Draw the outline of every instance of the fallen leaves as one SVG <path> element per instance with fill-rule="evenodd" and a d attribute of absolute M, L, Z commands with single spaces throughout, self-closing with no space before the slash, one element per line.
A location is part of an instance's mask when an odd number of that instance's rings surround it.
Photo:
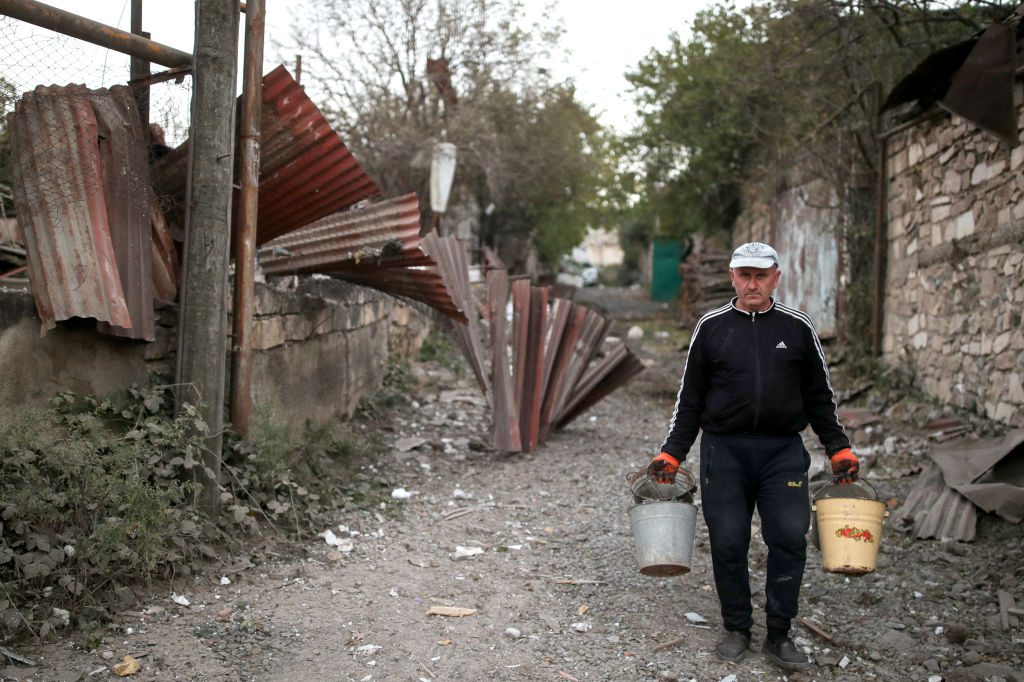
<path fill-rule="evenodd" d="M 125 655 L 121 663 L 115 664 L 112 671 L 119 676 L 128 676 L 136 674 L 141 671 L 141 665 L 138 660 L 129 655 Z"/>

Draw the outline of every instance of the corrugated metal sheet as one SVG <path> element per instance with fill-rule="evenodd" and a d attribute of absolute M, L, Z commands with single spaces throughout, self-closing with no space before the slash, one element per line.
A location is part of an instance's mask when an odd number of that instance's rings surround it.
<path fill-rule="evenodd" d="M 108 90 L 91 91 L 91 98 L 98 125 L 99 150 L 104 186 L 104 194 L 111 237 L 117 261 L 121 284 L 132 325 L 130 329 L 101 323 L 100 330 L 117 336 L 151 341 L 155 340 L 153 294 L 150 183 L 146 136 L 142 128 L 134 97 L 128 87 L 118 86 Z"/>
<path fill-rule="evenodd" d="M 337 275 L 348 281 L 423 303 L 445 315 L 459 326 L 464 325 L 467 318 L 466 314 L 455 300 L 444 278 L 435 268 L 421 266 L 414 268 L 383 268 L 346 271 Z"/>
<path fill-rule="evenodd" d="M 176 298 L 180 269 L 180 265 L 175 245 L 155 192 L 149 187 L 150 218 L 152 229 L 152 265 L 154 297 L 161 301 L 170 303 Z"/>
<path fill-rule="evenodd" d="M 549 299 L 549 289 L 530 286 L 528 280 L 516 280 L 511 287 L 512 311 L 512 358 L 510 379 L 503 375 L 508 369 L 504 314 L 508 293 L 499 280 L 507 281 L 506 271 L 499 269 L 488 272 L 488 307 L 491 312 L 492 376 L 495 389 L 495 446 L 502 451 L 512 451 L 510 431 L 518 429 L 521 451 L 533 451 L 548 438 L 552 429 L 563 426 L 641 371 L 644 365 L 621 343 L 598 361 L 594 362 L 610 327 L 610 321 L 591 309 L 564 299 Z M 509 407 L 498 406 L 497 395 L 507 393 Z"/>
<path fill-rule="evenodd" d="M 620 343 L 601 359 L 591 365 L 574 388 L 572 398 L 557 417 L 557 426 L 561 428 L 638 374 L 643 370 L 643 364 L 625 345 Z"/>
<path fill-rule="evenodd" d="M 33 294 L 42 323 L 42 334 L 54 327 L 56 321 L 77 317 L 89 317 L 125 328 L 131 327 L 132 323 L 123 292 L 109 227 L 98 143 L 98 126 L 89 91 L 83 86 L 53 87 L 40 86 L 22 97 L 9 117 L 14 171 L 14 194 L 26 247 Z"/>
<path fill-rule="evenodd" d="M 379 202 L 367 207 L 334 214 L 267 243 L 260 251 L 260 265 L 267 274 L 315 272 L 334 272 L 368 267 L 404 267 L 435 264 L 420 250 L 420 224 L 419 201 L 415 193 Z"/>
<path fill-rule="evenodd" d="M 260 180 L 257 242 L 262 243 L 349 207 L 363 200 L 379 195 L 380 191 L 318 109 L 284 67 L 279 66 L 263 78 L 263 102 L 261 130 Z"/>
<path fill-rule="evenodd" d="M 894 521 L 916 537 L 921 538 L 951 539 L 964 542 L 972 542 L 976 535 L 977 512 L 974 504 L 946 485 L 939 465 L 933 463 L 921 474 L 901 507 L 893 512 Z"/>
<path fill-rule="evenodd" d="M 482 392 L 487 399 L 491 401 L 491 388 L 479 325 L 479 310 L 471 289 L 469 278 L 469 261 L 465 242 L 454 237 L 441 237 L 435 232 L 430 232 L 421 239 L 421 250 L 437 263 L 437 269 L 456 304 L 465 314 L 466 322 L 462 324 L 455 324 L 455 332 L 464 353 L 469 361 Z"/>
<path fill-rule="evenodd" d="M 513 347 L 513 364 L 516 374 L 516 392 L 522 450 L 529 452 L 535 451 L 541 440 L 541 409 L 544 401 L 543 384 L 545 357 L 545 339 L 547 332 L 548 289 L 531 287 L 528 280 L 520 280 L 513 283 L 512 288 L 514 337 L 517 341 Z"/>
<path fill-rule="evenodd" d="M 491 351 L 491 375 L 493 390 L 493 423 L 494 443 L 497 450 L 504 452 L 514 452 L 521 450 L 521 439 L 518 415 L 518 407 L 514 400 L 513 388 L 508 355 L 506 305 L 509 293 L 509 280 L 507 271 L 503 267 L 489 270 L 486 275 Z"/>
<path fill-rule="evenodd" d="M 257 243 L 262 245 L 273 239 L 380 194 L 379 189 L 357 161 L 318 109 L 282 65 L 263 77 L 260 180 L 257 221 Z M 171 203 L 183 206 L 186 179 L 188 141 L 153 165 L 155 180 L 159 193 L 171 198 Z"/>
<path fill-rule="evenodd" d="M 419 203 L 415 193 L 333 215 L 269 242 L 260 250 L 260 265 L 266 274 L 328 273 L 359 284 L 424 303 L 462 324 L 467 321 L 464 296 L 456 295 L 453 282 L 461 281 L 454 276 L 446 277 L 442 267 L 456 267 L 447 261 L 443 265 L 423 251 L 419 234 L 420 226 Z"/>
<path fill-rule="evenodd" d="M 555 299 L 552 308 L 550 330 L 547 343 L 546 360 L 546 373 L 544 385 L 544 400 L 541 413 L 541 434 L 542 440 L 547 438 L 552 428 L 556 411 L 561 403 L 566 389 L 566 377 L 573 354 L 583 330 L 588 311 L 586 307 L 564 299 Z"/>

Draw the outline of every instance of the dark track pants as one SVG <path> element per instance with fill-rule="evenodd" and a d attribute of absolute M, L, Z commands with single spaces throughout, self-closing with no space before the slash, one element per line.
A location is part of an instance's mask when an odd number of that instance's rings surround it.
<path fill-rule="evenodd" d="M 714 575 L 725 630 L 749 631 L 753 624 L 748 565 L 752 515 L 756 504 L 762 523 L 761 533 L 768 549 L 766 592 L 766 623 L 770 639 L 785 636 L 798 610 L 799 593 L 806 559 L 806 538 L 810 517 L 807 476 L 810 459 L 799 436 L 751 436 L 704 433 L 701 438 L 700 482 L 703 513 L 709 532 Z"/>

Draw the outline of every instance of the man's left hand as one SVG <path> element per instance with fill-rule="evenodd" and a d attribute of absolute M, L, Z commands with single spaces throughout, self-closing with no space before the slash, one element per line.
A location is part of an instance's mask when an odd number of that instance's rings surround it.
<path fill-rule="evenodd" d="M 858 480 L 860 463 L 858 457 L 852 453 L 851 448 L 846 448 L 835 453 L 830 457 L 833 474 L 841 483 L 850 483 Z"/>

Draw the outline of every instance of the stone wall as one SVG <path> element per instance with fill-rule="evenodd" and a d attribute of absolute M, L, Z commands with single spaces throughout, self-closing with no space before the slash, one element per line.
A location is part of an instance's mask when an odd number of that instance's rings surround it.
<path fill-rule="evenodd" d="M 255 405 L 291 427 L 301 427 L 307 419 L 319 421 L 350 416 L 361 398 L 381 385 L 390 352 L 400 356 L 415 356 L 431 325 L 430 316 L 382 293 L 335 280 L 305 278 L 288 288 L 262 283 L 256 285 L 254 332 L 253 389 Z M 158 311 L 156 342 L 140 343 L 99 334 L 89 322 L 63 323 L 44 337 L 39 336 L 39 321 L 29 292 L 3 289 L 0 293 L 0 410 L 23 404 L 42 404 L 60 390 L 104 396 L 135 384 L 145 384 L 152 374 L 173 377 L 175 361 L 177 312 L 174 307 Z"/>
<path fill-rule="evenodd" d="M 888 141 L 887 268 L 884 314 L 884 360 L 909 370 L 920 388 L 937 399 L 1015 426 L 1024 426 L 1024 329 L 1022 323 L 1024 292 L 1024 146 L 1012 150 L 965 120 L 955 116 L 925 123 L 895 135 Z M 1018 82 L 1016 102 L 1023 101 Z"/>

